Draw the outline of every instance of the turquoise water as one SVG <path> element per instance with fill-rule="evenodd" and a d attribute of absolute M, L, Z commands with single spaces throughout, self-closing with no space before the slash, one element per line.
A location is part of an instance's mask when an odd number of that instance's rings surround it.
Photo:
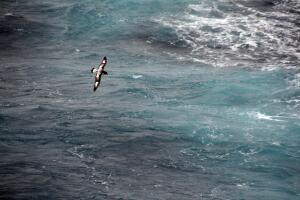
<path fill-rule="evenodd" d="M 272 1 L 175 0 L 69 1 L 34 1 L 0 1 L 0 59 L 0 171 L 1 175 L 0 188 L 0 199 L 232 199 L 299 199 L 300 193 L 300 69 L 299 34 L 300 6 L 297 1 Z M 108 58 L 106 69 L 109 75 L 102 78 L 101 86 L 94 94 L 93 89 L 94 76 L 89 72 L 105 54 Z"/>

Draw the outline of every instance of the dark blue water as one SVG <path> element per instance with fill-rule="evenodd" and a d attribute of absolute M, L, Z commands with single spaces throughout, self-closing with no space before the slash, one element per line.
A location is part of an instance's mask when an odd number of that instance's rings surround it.
<path fill-rule="evenodd" d="M 102 0 L 52 0 L 2 0 L 0 4 L 0 180 L 0 199 L 179 199 L 207 199 L 211 200 L 236 199 L 300 199 L 300 23 L 300 3 L 296 0 L 196 0 Z M 93 76 L 90 72 L 91 67 L 97 65 L 105 54 L 108 58 L 107 71 L 109 75 L 102 78 L 101 87 L 93 94 Z"/>

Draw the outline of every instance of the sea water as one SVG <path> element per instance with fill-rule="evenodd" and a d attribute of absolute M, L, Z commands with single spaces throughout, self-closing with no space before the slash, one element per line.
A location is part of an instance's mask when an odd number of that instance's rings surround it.
<path fill-rule="evenodd" d="M 300 25 L 300 3 L 296 0 L 121 0 L 51 0 L 5 0 L 0 3 L 0 199 L 190 199 L 300 199 L 300 194 Z M 106 68 L 108 75 L 102 77 L 101 85 L 94 94 L 93 89 L 94 76 L 89 72 L 93 66 L 97 66 L 104 55 L 109 59 Z"/>

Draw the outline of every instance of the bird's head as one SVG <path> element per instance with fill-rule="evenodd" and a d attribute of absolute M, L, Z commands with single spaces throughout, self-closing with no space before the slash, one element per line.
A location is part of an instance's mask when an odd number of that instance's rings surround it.
<path fill-rule="evenodd" d="M 92 74 L 95 68 L 93 67 L 92 67 L 91 72 Z"/>

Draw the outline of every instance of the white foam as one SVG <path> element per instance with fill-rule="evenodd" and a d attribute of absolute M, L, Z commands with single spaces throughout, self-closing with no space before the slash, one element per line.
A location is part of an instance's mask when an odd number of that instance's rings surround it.
<path fill-rule="evenodd" d="M 277 66 L 265 66 L 260 69 L 263 71 L 274 71 L 279 69 L 279 67 Z"/>
<path fill-rule="evenodd" d="M 284 121 L 284 120 L 277 119 L 281 116 L 272 116 L 268 115 L 258 112 L 251 112 L 249 113 L 248 114 L 248 115 L 257 119 L 262 120 L 277 121 L 277 122 Z"/>
<path fill-rule="evenodd" d="M 241 184 L 236 184 L 237 187 L 242 188 L 248 188 L 249 186 L 245 183 L 239 183 Z"/>
<path fill-rule="evenodd" d="M 300 101 L 300 99 L 294 99 L 292 100 L 288 100 L 285 102 L 290 103 L 299 103 Z"/>
<path fill-rule="evenodd" d="M 6 13 L 5 12 L 4 16 L 14 16 L 13 13 L 8 13 L 10 12 Z"/>
<path fill-rule="evenodd" d="M 276 141 L 272 142 L 272 145 L 276 146 L 280 146 L 281 144 L 279 143 L 281 142 Z"/>
<path fill-rule="evenodd" d="M 132 75 L 132 78 L 135 79 L 139 79 L 143 77 L 143 75 Z"/>

